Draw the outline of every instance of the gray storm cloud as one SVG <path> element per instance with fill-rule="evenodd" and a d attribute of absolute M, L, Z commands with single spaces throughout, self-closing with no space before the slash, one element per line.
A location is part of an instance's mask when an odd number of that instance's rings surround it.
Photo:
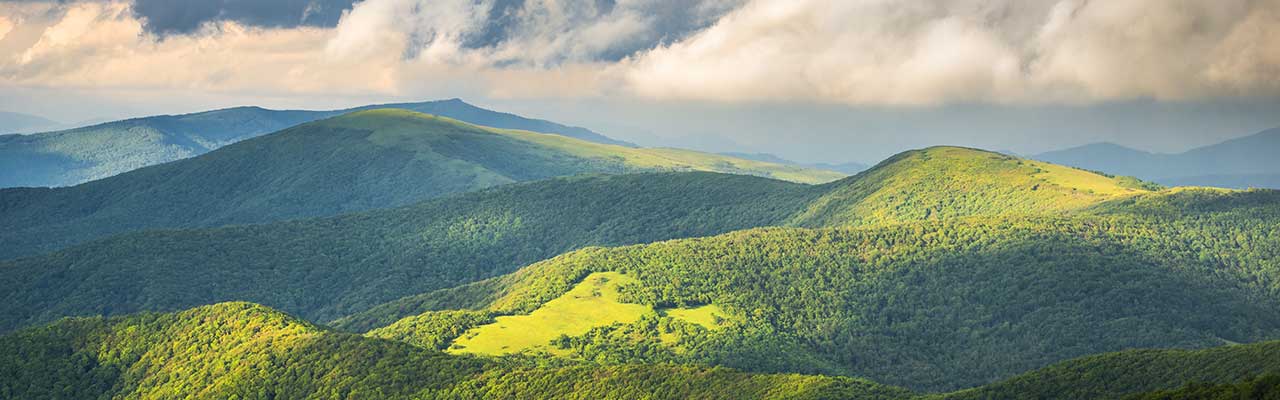
<path fill-rule="evenodd" d="M 558 97 L 607 96 L 710 101 L 795 101 L 882 105 L 921 105 L 945 103 L 1079 103 L 1146 98 L 1167 100 L 1280 95 L 1280 0 L 955 0 L 951 1 L 819 0 L 367 0 L 193 1 L 139 0 L 135 2 L 0 2 L 0 86 L 197 88 L 201 90 L 315 94 L 335 91 L 408 95 L 447 87 L 496 97 Z"/>

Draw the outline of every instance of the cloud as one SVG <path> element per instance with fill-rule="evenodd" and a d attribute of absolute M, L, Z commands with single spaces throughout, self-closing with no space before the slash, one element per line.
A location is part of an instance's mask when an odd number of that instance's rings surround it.
<path fill-rule="evenodd" d="M 12 31 L 16 24 L 17 23 L 4 16 L 0 16 L 0 41 L 3 41 L 8 34 L 8 33 Z"/>
<path fill-rule="evenodd" d="M 631 60 L 626 80 L 630 88 L 640 95 L 662 99 L 757 100 L 808 100 L 857 104 L 929 104 L 953 102 L 1086 102 L 1141 98 L 1177 100 L 1201 97 L 1277 94 L 1277 51 L 1278 17 L 1279 0 L 1224 0 L 1208 2 L 1194 0 L 1060 1 L 1038 0 L 970 1 L 898 1 L 876 0 L 833 2 L 810 0 L 758 0 L 724 17 L 716 25 L 683 41 L 651 50 Z"/>
<path fill-rule="evenodd" d="M 1084 103 L 1143 98 L 1169 100 L 1280 94 L 1280 0 L 1134 0 L 1112 1 L 1056 0 L 838 0 L 390 0 L 166 1 L 0 2 L 0 72 L 0 87 L 179 89 L 257 95 L 379 94 L 401 96 L 472 95 L 494 97 L 610 97 L 723 102 L 791 101 L 865 105 L 919 105 L 961 103 Z"/>

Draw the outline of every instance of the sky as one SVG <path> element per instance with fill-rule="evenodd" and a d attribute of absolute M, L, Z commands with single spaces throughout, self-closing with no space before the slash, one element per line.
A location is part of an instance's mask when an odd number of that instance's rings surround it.
<path fill-rule="evenodd" d="M 769 152 L 800 161 L 869 163 L 901 150 L 940 144 L 956 144 L 1029 154 L 1105 140 L 1150 151 L 1177 152 L 1280 125 L 1280 0 L 680 0 L 0 0 L 0 110 L 30 113 L 68 122 L 194 111 L 238 105 L 323 109 L 384 102 L 461 98 L 478 105 L 590 128 L 613 137 L 646 145 L 686 147 L 712 151 Z"/>

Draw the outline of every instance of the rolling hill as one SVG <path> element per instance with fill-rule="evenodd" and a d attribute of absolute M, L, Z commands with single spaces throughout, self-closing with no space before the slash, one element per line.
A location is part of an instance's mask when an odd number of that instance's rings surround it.
<path fill-rule="evenodd" d="M 939 397 L 951 400 L 1024 398 L 1051 399 L 1120 399 L 1144 392 L 1159 391 L 1171 391 L 1188 384 L 1203 383 L 1232 384 L 1255 376 L 1280 373 L 1280 342 L 1271 341 L 1244 345 L 1232 345 L 1196 350 L 1168 349 L 1144 349 L 1094 355 L 1074 359 L 1016 376 L 1010 379 L 970 390 L 965 390 Z"/>
<path fill-rule="evenodd" d="M 1167 185 L 1187 185 L 1238 188 L 1280 188 L 1280 165 L 1274 154 L 1280 154 L 1280 128 L 1275 128 L 1244 137 L 1175 154 L 1159 154 L 1140 151 L 1109 143 L 1093 144 L 1036 155 L 1034 159 L 1082 168 L 1138 177 Z"/>
<path fill-rule="evenodd" d="M 0 187 L 45 187 L 68 186 L 115 175 L 147 166 L 192 157 L 232 143 L 330 115 L 303 111 L 275 111 L 252 107 L 241 107 L 186 115 L 139 118 L 53 132 L 0 137 Z"/>
<path fill-rule="evenodd" d="M 141 311 L 168 311 L 221 301 L 249 299 L 315 320 L 326 321 L 397 298 L 491 277 L 561 253 L 590 245 L 619 245 L 716 234 L 777 223 L 798 210 L 796 206 L 815 196 L 814 187 L 755 177 L 695 172 L 576 177 L 510 185 L 432 200 L 404 207 L 325 218 L 194 230 L 136 232 L 95 241 L 51 254 L 0 263 L 0 286 L 10 289 L 0 296 L 0 331 L 70 315 L 120 314 Z"/>
<path fill-rule="evenodd" d="M 549 355 L 604 363 L 667 362 L 719 365 L 757 372 L 790 372 L 855 376 L 923 391 L 944 391 L 980 385 L 1073 357 L 1132 348 L 1173 347 L 1199 348 L 1280 338 L 1280 230 L 1280 192 L 1262 191 L 1244 193 L 1182 190 L 1119 199 L 1069 217 L 970 217 L 836 229 L 761 228 L 716 236 L 616 248 L 589 248 L 537 263 L 512 275 L 399 301 L 370 313 L 425 307 L 426 311 L 369 332 L 373 335 L 462 353 Z M 361 321 L 388 319 L 383 315 L 358 315 L 339 322 L 337 326 L 366 327 Z M 555 338 L 528 343 L 500 337 L 511 333 Z M 581 285 L 596 285 L 595 295 L 585 295 Z M 535 321 L 576 321 L 574 325 L 544 324 Z M 612 279 L 618 286 L 608 289 L 598 279 Z"/>
<path fill-rule="evenodd" d="M 756 398 L 916 398 L 915 394 L 871 381 L 936 393 L 925 397 L 1014 398 L 1067 385 L 1100 398 L 1178 388 L 1191 378 L 1229 384 L 1266 371 L 1275 343 L 1219 347 L 1280 338 L 1280 192 L 1154 187 L 1150 184 L 971 149 L 940 147 L 902 153 L 856 176 L 816 187 L 756 177 L 699 172 L 580 176 L 506 185 L 383 210 L 256 225 L 123 234 L 31 258 L 0 262 L 0 308 L 6 330 L 74 315 L 169 311 L 234 299 L 257 301 L 364 336 L 335 332 L 255 304 L 228 303 L 169 314 L 69 319 L 0 336 L 0 395 L 82 397 L 200 392 L 199 396 L 560 397 L 567 395 Z M 1123 351 L 1156 346 L 1207 350 Z"/>
<path fill-rule="evenodd" d="M 504 129 L 514 129 L 556 134 L 599 143 L 633 146 L 584 129 L 479 108 L 457 99 L 437 101 L 364 106 L 350 109 L 327 111 L 271 110 L 255 107 L 241 107 L 189 114 L 156 116 L 104 123 L 87 127 L 23 136 L 0 136 L 0 187 L 48 187 L 69 186 L 114 175 L 148 166 L 200 155 L 226 145 L 301 124 L 352 112 L 385 108 L 397 108 L 447 117 L 474 124 Z"/>
<path fill-rule="evenodd" d="M 1088 356 L 1063 362 L 990 385 L 948 393 L 923 395 L 857 378 L 787 374 L 752 374 L 725 368 L 670 364 L 605 364 L 582 362 L 550 362 L 534 358 L 490 358 L 451 355 L 398 342 L 330 331 L 263 306 L 247 303 L 222 303 L 169 314 L 143 314 L 111 318 L 76 318 L 0 336 L 0 396 L 7 398 L 95 398 L 184 396 L 194 398 L 417 398 L 550 398 L 883 399 L 1040 399 L 1199 398 L 1170 396 L 1181 387 L 1227 392 L 1223 385 L 1278 371 L 1274 360 L 1280 350 L 1280 341 L 1196 350 L 1137 350 Z M 1249 387 L 1255 394 L 1274 393 L 1274 386 L 1259 387 L 1257 379 L 1229 387 Z M 1162 391 L 1142 398 L 1143 391 Z"/>
<path fill-rule="evenodd" d="M 557 135 L 479 127 L 451 119 L 401 110 L 384 109 L 357 112 L 293 127 L 277 133 L 235 143 L 200 156 L 146 168 L 68 188 L 0 188 L 0 224 L 8 228 L 0 234 L 0 259 L 41 253 L 117 233 L 140 230 L 203 227 L 262 222 L 328 215 L 404 205 L 425 199 L 515 182 L 586 173 L 698 170 L 760 175 L 811 183 L 838 179 L 840 174 L 673 149 L 644 149 L 594 143 Z"/>
<path fill-rule="evenodd" d="M 79 398 L 312 399 L 420 399 L 501 398 L 542 399 L 583 398 L 882 399 L 904 398 L 909 392 L 856 379 L 789 375 L 748 374 L 725 369 L 675 365 L 603 367 L 577 364 L 539 366 L 532 362 L 510 362 L 453 356 L 400 343 L 328 331 L 266 307 L 247 303 L 222 303 L 169 314 L 146 314 L 110 319 L 94 318 L 70 319 L 0 337 L 0 398 Z"/>
<path fill-rule="evenodd" d="M 851 179 L 825 184 L 827 193 L 812 203 L 791 221 L 792 225 L 812 227 L 858 225 L 982 215 L 1035 215 L 1063 213 L 1108 200 L 1149 192 L 1160 187 L 1130 178 L 1115 178 L 1077 169 L 980 150 L 957 147 L 934 147 L 898 154 Z"/>
<path fill-rule="evenodd" d="M 1121 186 L 1126 182 L 1089 174 L 1097 180 L 1080 179 L 1074 169 L 1051 169 L 1020 181 L 1005 180 L 1020 185 L 1006 191 L 961 183 L 977 179 L 960 165 L 1004 166 L 1033 173 L 1024 161 L 978 150 L 941 147 L 903 153 L 866 173 L 826 185 L 808 186 L 750 177 L 696 174 L 644 174 L 625 177 L 551 180 L 450 197 L 411 206 L 329 218 L 221 228 L 130 233 L 72 247 L 55 253 L 0 263 L 0 282 L 11 289 L 0 301 L 0 329 L 9 329 L 68 315 L 103 314 L 174 310 L 218 301 L 249 300 L 322 321 L 345 316 L 394 299 L 491 277 L 564 252 L 591 245 L 623 245 L 686 237 L 705 236 L 754 227 L 791 224 L 806 226 L 861 224 L 869 221 L 824 217 L 842 214 L 844 209 L 899 210 L 913 206 L 891 192 L 901 184 L 925 176 L 912 174 L 899 163 L 941 164 L 936 170 L 956 173 L 933 175 L 916 185 L 933 196 L 963 198 L 971 202 L 998 205 L 1010 202 L 1008 196 L 1057 201 L 1067 193 L 1084 192 L 1061 185 L 1089 183 L 1099 192 L 1082 198 L 1096 202 L 1143 192 Z M 1003 215 L 1007 207 L 976 208 L 962 203 L 941 205 L 938 212 L 893 215 L 893 221 L 927 220 L 960 215 Z M 596 145 L 598 150 L 623 151 L 643 163 L 655 150 Z M 238 144 L 182 163 L 197 162 L 274 135 Z M 847 196 L 850 188 L 886 188 L 867 197 Z M 122 215 L 156 215 L 165 202 Z M 406 313 L 380 317 L 384 324 L 415 313 L 411 307 Z M 84 232 L 84 223 L 64 225 L 67 232 Z M 549 135 L 537 135 L 562 143 L 573 140 Z M 211 167 L 223 173 L 234 164 Z M 1083 200 L 1067 204 L 1081 207 L 1091 204 Z M 102 226 L 118 230 L 122 221 Z M 1063 206 L 1048 210 L 1057 213 L 1069 211 Z M 184 215 L 175 206 L 175 220 Z"/>

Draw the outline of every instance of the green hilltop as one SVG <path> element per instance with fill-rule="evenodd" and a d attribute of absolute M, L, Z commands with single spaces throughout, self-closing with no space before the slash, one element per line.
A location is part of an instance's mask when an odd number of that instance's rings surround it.
<path fill-rule="evenodd" d="M 799 226 L 836 226 L 924 220 L 979 215 L 1040 215 L 1073 211 L 1105 201 L 1152 191 L 1159 188 L 1130 178 L 1116 178 L 1092 172 L 975 149 L 941 146 L 901 153 L 854 177 L 827 184 L 828 191 L 790 222 Z"/>
<path fill-rule="evenodd" d="M 0 189 L 0 224 L 9 228 L 0 233 L 0 260 L 38 254 L 118 233 L 141 230 L 206 227 L 324 216 L 411 204 L 426 199 L 516 182 L 588 173 L 629 173 L 649 171 L 713 171 L 765 176 L 807 183 L 825 182 L 842 177 L 838 173 L 765 163 L 709 154 L 661 149 L 645 149 L 590 142 L 558 135 L 481 127 L 450 119 L 398 109 L 379 109 L 357 112 L 290 128 L 276 133 L 234 143 L 198 157 L 153 166 L 67 188 L 32 188 Z"/>

